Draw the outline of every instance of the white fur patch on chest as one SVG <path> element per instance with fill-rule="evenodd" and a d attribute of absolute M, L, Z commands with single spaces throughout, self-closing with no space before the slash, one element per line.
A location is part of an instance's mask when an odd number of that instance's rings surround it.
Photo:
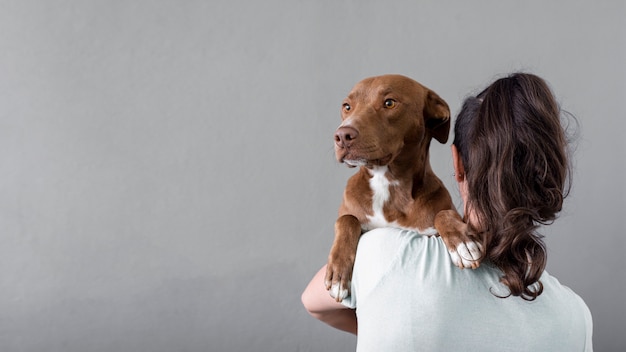
<path fill-rule="evenodd" d="M 372 207 L 373 215 L 367 215 L 368 223 L 361 225 L 363 226 L 363 230 L 368 231 L 375 228 L 390 227 L 403 228 L 415 231 L 423 235 L 431 236 L 437 234 L 437 230 L 432 227 L 424 229 L 406 227 L 399 224 L 395 221 L 388 221 L 384 214 L 383 207 L 389 200 L 391 196 L 390 187 L 399 185 L 398 180 L 390 181 L 385 175 L 388 170 L 387 166 L 380 166 L 368 170 L 371 176 L 372 176 L 369 181 L 370 188 L 373 192 L 372 203 Z"/>
<path fill-rule="evenodd" d="M 390 181 L 385 175 L 388 169 L 387 166 L 377 167 L 368 170 L 371 176 L 372 176 L 369 181 L 370 189 L 373 191 L 372 204 L 373 215 L 367 215 L 368 222 L 365 226 L 365 230 L 370 230 L 374 228 L 386 227 L 390 226 L 394 227 L 398 227 L 397 222 L 389 222 L 385 217 L 383 210 L 384 205 L 390 198 L 390 186 L 398 185 L 398 181 Z"/>

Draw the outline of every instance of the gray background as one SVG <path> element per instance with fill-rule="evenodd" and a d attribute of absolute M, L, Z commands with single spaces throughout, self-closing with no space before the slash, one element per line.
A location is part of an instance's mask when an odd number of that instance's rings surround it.
<path fill-rule="evenodd" d="M 1 0 L 0 13 L 0 351 L 349 351 L 355 347 L 355 337 L 332 330 L 309 317 L 300 305 L 300 293 L 315 271 L 325 262 L 343 186 L 352 171 L 333 161 L 332 134 L 339 122 L 339 103 L 355 82 L 367 76 L 396 72 L 415 78 L 440 94 L 457 114 L 461 100 L 504 73 L 523 69 L 548 79 L 563 107 L 579 118 L 580 126 L 576 143 L 574 188 L 560 219 L 545 232 L 549 248 L 549 271 L 585 298 L 594 317 L 596 351 L 618 351 L 626 347 L 625 190 L 626 7 L 624 1 L 280 1 L 160 1 Z M 460 202 L 453 181 L 449 145 L 432 144 L 432 165 Z"/>

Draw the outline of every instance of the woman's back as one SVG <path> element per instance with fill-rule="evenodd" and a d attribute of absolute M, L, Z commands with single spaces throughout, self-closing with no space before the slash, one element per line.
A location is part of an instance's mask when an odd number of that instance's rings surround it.
<path fill-rule="evenodd" d="M 358 351 L 591 351 L 592 322 L 590 312 L 580 297 L 546 272 L 541 276 L 544 292 L 532 302 L 513 296 L 508 297 L 508 288 L 499 281 L 503 273 L 488 262 L 475 270 L 460 270 L 451 263 L 446 247 L 440 238 L 422 236 L 414 232 L 392 229 L 378 229 L 366 233 L 360 240 L 353 276 L 351 297 L 343 301 L 346 306 L 357 307 L 358 325 Z"/>

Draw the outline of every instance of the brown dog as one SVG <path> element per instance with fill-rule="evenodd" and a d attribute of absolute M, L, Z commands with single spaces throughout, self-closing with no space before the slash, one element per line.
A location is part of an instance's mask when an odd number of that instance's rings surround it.
<path fill-rule="evenodd" d="M 385 75 L 366 79 L 356 84 L 342 104 L 342 122 L 335 134 L 335 151 L 337 160 L 351 167 L 360 167 L 359 171 L 348 180 L 335 228 L 335 238 L 329 257 L 325 280 L 327 288 L 336 300 L 340 301 L 349 295 L 349 287 L 358 241 L 362 233 L 374 228 L 390 226 L 414 230 L 425 235 L 441 235 L 455 264 L 462 268 L 478 268 L 482 250 L 469 228 L 454 209 L 450 195 L 441 181 L 432 171 L 429 161 L 429 148 L 432 137 L 443 144 L 447 141 L 450 127 L 450 112 L 447 103 L 434 92 L 411 79 L 400 75 Z"/>

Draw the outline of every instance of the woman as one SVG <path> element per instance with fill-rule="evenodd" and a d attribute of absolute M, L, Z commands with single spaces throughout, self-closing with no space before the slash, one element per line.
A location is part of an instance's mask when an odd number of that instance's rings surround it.
<path fill-rule="evenodd" d="M 592 321 L 590 312 L 582 299 L 545 271 L 546 251 L 542 237 L 536 230 L 540 224 L 549 224 L 555 220 L 569 187 L 569 171 L 567 139 L 560 121 L 560 110 L 547 84 L 535 75 L 519 73 L 498 80 L 478 95 L 465 101 L 456 121 L 452 153 L 456 179 L 464 205 L 464 219 L 479 235 L 486 254 L 481 267 L 475 270 L 460 270 L 452 264 L 442 240 L 399 229 L 377 229 L 364 234 L 360 241 L 354 268 L 351 295 L 339 305 L 330 297 L 323 284 L 325 267 L 318 272 L 302 295 L 303 304 L 311 315 L 336 328 L 356 334 L 358 317 L 358 351 L 592 351 Z"/>

